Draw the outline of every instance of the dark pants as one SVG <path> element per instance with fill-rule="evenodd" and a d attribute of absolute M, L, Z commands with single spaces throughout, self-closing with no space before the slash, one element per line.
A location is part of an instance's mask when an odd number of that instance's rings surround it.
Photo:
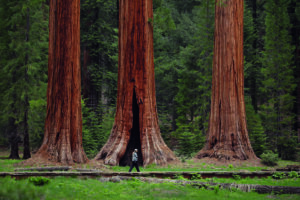
<path fill-rule="evenodd" d="M 138 161 L 132 161 L 132 163 L 130 167 L 129 172 L 131 172 L 134 166 L 136 168 L 137 172 L 140 172 L 138 164 Z"/>

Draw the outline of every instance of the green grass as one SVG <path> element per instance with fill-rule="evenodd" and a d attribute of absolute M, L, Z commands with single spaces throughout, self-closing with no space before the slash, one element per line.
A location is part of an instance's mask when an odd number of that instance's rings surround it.
<path fill-rule="evenodd" d="M 10 172 L 14 171 L 15 167 L 14 168 L 14 164 L 21 162 L 23 160 L 16 160 L 4 159 L 0 159 L 0 172 Z"/>
<path fill-rule="evenodd" d="M 212 178 L 200 179 L 196 181 L 206 182 L 223 183 L 227 183 L 246 184 L 260 185 L 279 186 L 286 186 L 299 187 L 300 185 L 300 178 L 295 178 L 291 179 L 289 178 L 277 180 L 272 178 L 273 177 L 270 177 L 266 178 L 246 178 L 238 180 L 237 180 L 230 178 Z"/>
<path fill-rule="evenodd" d="M 126 181 L 118 183 L 107 182 L 103 183 L 95 179 L 84 179 L 58 177 L 50 180 L 49 184 L 42 186 L 35 186 L 33 183 L 38 181 L 25 179 L 17 181 L 8 177 L 6 178 L 0 178 L 0 200 L 5 199 L 25 199 L 84 199 L 143 199 L 229 199 L 235 199 L 239 200 L 248 199 L 300 199 L 300 195 L 282 195 L 258 194 L 253 192 L 249 193 L 245 193 L 240 191 L 218 190 L 219 189 L 211 190 L 199 189 L 189 186 L 182 186 L 169 183 L 157 184 L 144 183 L 137 180 Z M 271 169 L 266 167 L 256 167 L 248 166 L 234 167 L 230 165 L 226 166 L 218 166 L 202 163 L 197 163 L 189 160 L 182 165 L 171 165 L 163 167 L 151 165 L 141 169 L 141 171 L 193 171 L 197 172 L 202 171 L 240 171 L 244 170 L 251 171 L 255 171 L 263 169 Z M 300 186 L 300 178 L 286 179 L 275 180 L 271 178 L 256 178 L 252 179 L 248 178 L 239 180 L 215 178 L 211 179 L 200 179 L 200 181 L 208 182 L 225 183 L 250 184 L 286 186 Z M 13 165 L 23 160 L 16 160 L 0 159 L 0 171 L 11 172 L 16 168 Z M 130 167 L 111 167 L 111 171 L 122 171 L 127 172 Z M 280 161 L 280 167 L 292 164 L 300 164 L 293 162 Z"/>
<path fill-rule="evenodd" d="M 248 164 L 246 164 L 242 166 L 235 167 L 229 164 L 228 165 L 220 166 L 216 166 L 212 164 L 208 164 L 199 162 L 194 162 L 191 158 L 190 160 L 186 160 L 186 162 L 178 165 L 158 166 L 154 164 L 144 167 L 140 167 L 141 171 L 144 172 L 157 171 L 161 172 L 170 171 L 188 172 L 211 171 L 251 171 L 272 170 L 275 168 L 273 167 L 261 166 L 252 166 Z M 9 172 L 14 171 L 14 164 L 22 161 L 23 160 L 18 160 L 0 159 L 0 172 Z M 284 167 L 287 165 L 299 165 L 300 163 L 299 162 L 287 161 L 280 160 L 277 166 L 274 166 L 277 167 Z M 116 166 L 112 167 L 108 167 L 113 171 L 122 172 L 128 172 L 129 168 L 130 167 L 125 167 Z M 10 152 L 4 151 L 0 151 L 0 155 L 3 159 L 3 157 L 8 157 L 9 153 Z M 89 168 L 88 163 L 85 167 L 85 168 Z M 134 168 L 133 171 L 135 170 Z"/>
<path fill-rule="evenodd" d="M 290 179 L 286 178 L 277 180 L 270 177 L 268 178 L 247 178 L 238 180 L 230 178 L 214 178 L 200 179 L 197 181 L 209 182 L 214 181 L 212 182 L 219 183 L 227 183 L 248 184 L 266 185 L 277 186 L 300 186 L 300 178 L 296 178 Z M 5 172 L 13 172 L 15 168 L 13 165 L 22 161 L 23 160 L 10 160 L 6 159 L 4 160 L 0 160 L 0 171 Z M 178 168 L 172 168 L 172 166 L 166 168 L 162 168 L 158 166 L 155 166 L 151 165 L 151 166 L 144 168 L 141 169 L 141 171 L 185 171 Z M 111 168 L 114 171 L 121 171 L 126 172 L 128 171 L 128 167 L 120 167 L 116 166 Z M 196 169 L 193 171 L 200 171 L 199 169 L 197 170 Z M 192 171 L 193 170 L 186 170 L 188 171 Z M 226 171 L 228 170 L 223 170 Z"/>
<path fill-rule="evenodd" d="M 216 166 L 212 164 L 201 163 L 199 162 L 195 162 L 191 159 L 192 160 L 188 160 L 184 163 L 179 165 L 157 166 L 154 164 L 144 167 L 140 167 L 141 171 L 147 172 L 156 171 L 162 172 L 169 171 L 191 172 L 206 171 L 248 171 L 252 172 L 254 171 L 268 170 L 272 170 L 276 169 L 273 167 L 261 166 L 249 166 L 249 164 L 244 166 L 239 166 L 235 167 L 229 164 L 229 165 L 220 166 Z M 299 165 L 300 163 L 298 162 L 280 160 L 277 166 L 274 167 L 285 167 L 287 165 Z M 121 172 L 127 172 L 129 169 L 129 167 L 114 166 L 109 168 L 112 169 L 110 170 Z"/>
<path fill-rule="evenodd" d="M 144 167 L 140 167 L 140 170 L 143 172 L 150 172 L 154 171 L 165 172 L 177 172 L 175 171 L 182 172 L 189 172 L 208 171 L 240 171 L 244 170 L 249 171 L 260 171 L 263 169 L 267 169 L 267 167 L 241 167 L 229 168 L 226 166 L 221 166 L 207 165 L 204 167 L 200 166 L 196 167 L 189 167 L 173 166 L 169 165 L 171 166 L 164 167 L 156 166 Z M 110 168 L 111 170 L 121 172 L 127 172 L 129 169 L 129 167 L 114 166 Z"/>
<path fill-rule="evenodd" d="M 28 199 L 43 199 L 47 200 L 62 199 L 66 200 L 70 199 L 74 200 L 79 199 L 118 199 L 116 200 L 125 199 L 203 199 L 208 199 L 212 200 L 217 199 L 244 200 L 249 199 L 253 200 L 268 199 L 299 199 L 299 195 L 281 195 L 259 194 L 253 192 L 245 193 L 240 191 L 218 190 L 220 189 L 211 190 L 199 189 L 189 186 L 182 186 L 168 183 L 160 184 L 156 184 L 144 183 L 137 180 L 127 181 L 117 183 L 103 182 L 93 179 L 81 180 L 83 179 L 65 178 L 59 177 L 54 179 L 50 179 L 49 183 L 43 186 L 36 186 L 26 179 L 17 181 L 8 177 L 0 179 L 0 199 L 14 200 L 21 199 L 25 200 Z"/>

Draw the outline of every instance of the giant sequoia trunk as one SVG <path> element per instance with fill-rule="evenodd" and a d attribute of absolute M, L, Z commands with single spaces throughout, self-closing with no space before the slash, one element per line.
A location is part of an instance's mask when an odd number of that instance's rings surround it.
<path fill-rule="evenodd" d="M 139 162 L 143 165 L 154 163 L 161 165 L 165 164 L 176 159 L 174 155 L 164 142 L 161 136 L 158 121 L 156 106 L 154 70 L 153 43 L 153 15 L 152 0 L 134 0 L 130 1 L 124 0 L 119 0 L 119 58 L 118 81 L 117 109 L 114 124 L 108 141 L 95 158 L 95 160 L 104 160 L 104 164 L 115 165 L 129 165 L 131 162 L 131 155 L 134 149 L 139 149 Z"/>
<path fill-rule="evenodd" d="M 41 147 L 33 159 L 41 158 L 56 162 L 60 162 L 64 164 L 83 163 L 88 160 L 83 150 L 82 143 L 82 129 L 81 106 L 81 92 L 80 63 L 80 0 L 52 0 L 50 1 L 49 36 L 48 80 L 47 97 L 47 114 L 46 118 L 44 139 Z"/>
<path fill-rule="evenodd" d="M 215 33 L 214 50 L 212 88 L 211 107 L 207 140 L 205 146 L 195 157 L 200 158 L 209 157 L 224 160 L 232 160 L 237 159 L 241 160 L 256 159 L 249 140 L 246 123 L 246 119 L 244 97 L 243 55 L 243 0 L 217 0 L 215 7 Z"/>

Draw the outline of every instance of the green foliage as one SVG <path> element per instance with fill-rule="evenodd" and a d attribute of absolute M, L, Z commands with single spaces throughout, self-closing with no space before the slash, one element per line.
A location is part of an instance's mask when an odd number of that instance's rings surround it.
<path fill-rule="evenodd" d="M 280 136 L 278 139 L 277 148 L 278 146 L 278 152 L 280 152 L 281 158 L 287 160 L 294 160 L 296 159 L 297 149 L 297 136 Z"/>
<path fill-rule="evenodd" d="M 16 180 L 11 178 L 11 177 L 0 178 L 0 186 L 1 184 L 0 191 L 0 199 L 13 200 L 37 200 L 41 199 L 41 191 L 37 191 L 33 185 L 25 181 L 16 181 Z"/>
<path fill-rule="evenodd" d="M 259 158 L 266 149 L 266 137 L 262 123 L 262 121 L 260 117 L 255 111 L 252 104 L 251 105 L 250 99 L 247 95 L 245 98 L 246 106 L 246 110 L 247 124 L 248 132 L 251 143 L 251 145 L 255 153 Z"/>
<path fill-rule="evenodd" d="M 6 40 L 0 43 L 1 65 L 1 73 L 5 79 L 2 79 L 0 84 L 2 96 L 0 105 L 1 111 L 0 125 L 6 136 L 11 141 L 20 140 L 27 126 L 32 133 L 30 140 L 33 141 L 35 136 L 41 134 L 38 129 L 44 124 L 44 118 L 40 118 L 45 115 L 45 109 L 36 109 L 32 107 L 29 102 L 34 101 L 45 101 L 46 95 L 46 85 L 47 77 L 46 72 L 47 68 L 48 30 L 48 7 L 44 1 L 30 0 L 32 1 L 3 1 L 0 5 L 1 9 L 5 8 L 5 15 L 1 15 L 0 21 L 2 21 L 1 28 L 3 32 L 0 37 Z M 42 124 L 35 122 L 43 120 Z M 24 118 L 28 112 L 28 119 Z"/>
<path fill-rule="evenodd" d="M 245 96 L 251 96 L 251 104 L 256 114 L 257 113 L 258 107 L 258 103 L 260 96 L 259 97 L 258 87 L 262 84 L 261 79 L 262 75 L 260 71 L 262 64 L 260 58 L 262 54 L 258 53 L 262 51 L 263 41 L 261 35 L 265 32 L 264 19 L 261 15 L 265 14 L 261 8 L 263 7 L 259 2 L 255 1 L 244 1 L 244 72 L 245 92 Z M 247 110 L 247 120 L 252 118 L 248 117 L 248 111 Z M 260 155 L 263 152 L 255 152 Z M 250 103 L 248 100 L 247 104 Z"/>
<path fill-rule="evenodd" d="M 298 173 L 299 172 L 294 171 L 292 171 L 288 173 L 288 177 L 291 178 L 299 178 L 300 177 Z"/>
<path fill-rule="evenodd" d="M 238 180 L 237 179 L 225 178 L 214 178 L 214 182 L 217 183 L 226 183 L 243 184 L 247 185 L 251 184 L 258 185 L 279 186 L 285 186 L 298 187 L 300 180 L 299 178 L 289 179 L 291 178 L 287 179 L 286 176 L 279 175 L 285 178 L 273 180 L 275 179 L 271 176 L 270 176 L 267 178 L 252 178 L 248 177 L 246 178 L 242 178 Z M 209 183 L 212 182 L 210 178 L 205 178 L 207 179 L 202 179 L 201 182 L 205 182 Z"/>
<path fill-rule="evenodd" d="M 211 77 L 212 54 L 213 44 L 213 1 L 208 3 L 205 3 L 198 7 L 190 7 L 190 13 L 177 13 L 173 8 L 172 2 L 163 4 L 172 12 L 173 23 L 170 22 L 171 26 L 166 30 L 158 27 L 153 31 L 156 38 L 154 42 L 154 48 L 157 53 L 155 62 L 156 66 L 156 77 L 158 96 L 158 104 L 164 105 L 160 110 L 165 110 L 171 115 L 172 123 L 168 131 L 172 131 L 171 140 L 176 141 L 176 148 L 180 156 L 189 157 L 203 147 L 208 124 L 207 124 L 210 105 Z M 175 29 L 171 32 L 167 30 Z M 168 38 L 164 34 L 169 34 Z M 160 76 L 164 76 L 163 80 Z M 169 43 L 164 42 L 169 40 Z"/>
<path fill-rule="evenodd" d="M 267 135 L 269 143 L 269 149 L 277 149 L 279 156 L 283 159 L 292 159 L 288 156 L 295 154 L 288 149 L 292 146 L 286 146 L 281 144 L 287 140 L 285 139 L 294 140 L 295 131 L 293 129 L 293 125 L 295 121 L 295 116 L 293 112 L 293 108 L 295 99 L 293 93 L 296 86 L 293 71 L 293 55 L 294 47 L 291 43 L 291 36 L 289 33 L 291 26 L 288 14 L 288 6 L 290 1 L 281 0 L 277 1 L 271 0 L 266 2 L 265 6 L 266 14 L 265 20 L 266 32 L 264 39 L 264 49 L 261 60 L 263 65 L 261 72 L 263 75 L 262 85 L 260 87 L 262 105 L 259 108 L 259 113 L 264 124 L 265 131 Z"/>
<path fill-rule="evenodd" d="M 110 0 L 83 0 L 81 3 L 81 32 L 82 64 L 82 93 L 84 101 L 82 105 L 83 121 L 83 146 L 87 156 L 90 158 L 94 157 L 106 142 L 112 128 L 114 116 L 117 90 L 117 79 L 118 47 L 118 10 L 116 1 Z"/>
<path fill-rule="evenodd" d="M 241 180 L 241 176 L 240 175 L 234 174 L 233 177 L 234 180 Z"/>
<path fill-rule="evenodd" d="M 220 190 L 220 185 L 216 185 L 215 187 L 214 185 L 214 190 L 215 194 L 218 194 Z"/>
<path fill-rule="evenodd" d="M 230 191 L 235 192 L 237 192 L 241 190 L 239 188 L 235 188 L 234 187 L 230 188 Z"/>
<path fill-rule="evenodd" d="M 276 173 L 272 174 L 272 178 L 275 179 L 281 179 L 285 178 L 285 176 L 284 172 L 274 172 Z"/>
<path fill-rule="evenodd" d="M 269 166 L 273 166 L 277 165 L 277 163 L 279 159 L 278 160 L 278 155 L 276 154 L 271 151 L 267 151 L 261 155 L 261 162 L 266 165 Z"/>
<path fill-rule="evenodd" d="M 47 103 L 46 98 L 44 95 L 43 98 L 30 101 L 29 119 L 30 142 L 32 149 L 36 149 L 39 148 L 42 142 L 44 134 L 44 126 L 46 115 L 46 111 Z M 46 89 L 46 83 L 44 83 L 44 85 L 40 88 Z M 46 95 L 46 90 L 42 92 Z"/>
<path fill-rule="evenodd" d="M 197 131 L 189 131 L 189 128 L 191 127 L 181 125 L 176 131 L 177 135 L 176 137 L 179 141 L 179 155 L 184 159 L 192 157 L 194 153 L 201 149 L 204 143 L 204 136 L 200 133 L 197 134 Z"/>
<path fill-rule="evenodd" d="M 123 181 L 119 183 L 103 182 L 94 179 L 80 180 L 82 179 L 64 178 L 61 177 L 52 179 L 50 183 L 41 187 L 36 187 L 24 180 L 15 181 L 15 180 L 8 178 L 0 179 L 1 184 L 0 191 L 0 198 L 17 200 L 18 199 L 63 199 L 67 200 L 76 199 L 108 199 L 112 200 L 125 199 L 223 199 L 242 200 L 247 199 L 262 200 L 267 198 L 270 194 L 258 194 L 254 192 L 244 193 L 246 192 L 224 190 L 217 186 L 212 188 L 212 190 L 201 189 L 190 186 L 182 186 L 177 184 L 165 183 L 160 184 L 150 183 L 145 183 L 137 180 Z M 276 198 L 284 199 L 286 198 L 297 199 L 298 195 L 276 195 Z"/>
<path fill-rule="evenodd" d="M 94 112 L 84 104 L 84 101 L 82 101 L 82 103 L 83 127 L 82 129 L 83 145 L 84 150 L 88 158 L 90 158 L 94 157 L 97 153 L 99 149 L 98 148 L 98 141 L 100 125 L 98 119 L 99 121 L 98 117 L 95 112 Z"/>
<path fill-rule="evenodd" d="M 95 110 L 101 108 L 103 113 L 105 109 L 115 108 L 114 107 L 116 101 L 117 83 L 117 74 L 118 52 L 118 13 L 116 1 L 110 0 L 83 0 L 81 3 L 81 37 L 82 57 L 83 63 L 82 63 L 83 97 L 86 101 L 86 106 Z M 99 121 L 99 125 L 103 121 Z"/>
<path fill-rule="evenodd" d="M 174 175 L 174 179 L 181 180 L 185 180 L 187 179 L 182 176 L 184 175 L 176 174 Z"/>
<path fill-rule="evenodd" d="M 231 169 L 233 168 L 233 165 L 232 164 L 228 164 L 228 168 Z"/>
<path fill-rule="evenodd" d="M 197 173 L 193 173 L 191 179 L 192 180 L 198 180 L 202 179 L 201 174 Z"/>
<path fill-rule="evenodd" d="M 175 104 L 176 104 L 174 99 L 177 92 L 177 86 L 176 88 L 178 74 L 177 69 L 178 65 L 177 64 L 176 56 L 178 52 L 178 48 L 175 37 L 176 33 L 176 27 L 175 22 L 172 15 L 172 11 L 173 11 L 170 7 L 169 3 L 164 0 L 162 0 L 160 4 L 154 7 L 154 27 L 153 31 L 154 47 L 155 79 L 156 91 L 157 103 L 157 107 L 159 122 L 160 127 L 162 136 L 166 143 L 170 146 L 174 141 L 174 137 L 172 134 L 176 129 L 176 109 Z"/>
<path fill-rule="evenodd" d="M 11 160 L 5 159 L 0 159 L 0 172 L 13 172 L 15 167 L 13 166 L 16 164 L 22 161 L 23 160 L 19 160 L 9 159 Z M 6 156 L 7 158 L 8 156 L 8 152 Z"/>
<path fill-rule="evenodd" d="M 29 182 L 34 184 L 36 186 L 42 186 L 48 184 L 49 184 L 50 180 L 49 178 L 43 177 L 30 177 L 28 180 Z"/>
<path fill-rule="evenodd" d="M 89 158 L 93 158 L 98 152 L 106 142 L 110 134 L 111 129 L 113 125 L 114 119 L 114 113 L 113 111 L 109 111 L 103 115 L 101 115 L 102 112 L 97 109 L 95 111 L 90 108 L 87 107 L 82 100 L 83 127 L 82 131 L 83 133 L 83 145 L 85 152 L 88 157 Z"/>
<path fill-rule="evenodd" d="M 145 168 L 148 169 L 154 168 L 154 169 L 158 166 L 154 163 L 151 164 L 146 166 Z"/>

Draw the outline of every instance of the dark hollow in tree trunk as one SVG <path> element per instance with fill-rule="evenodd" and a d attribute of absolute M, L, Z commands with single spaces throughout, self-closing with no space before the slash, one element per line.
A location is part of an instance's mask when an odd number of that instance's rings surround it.
<path fill-rule="evenodd" d="M 206 143 L 204 147 L 196 156 L 196 158 L 202 158 L 207 157 L 216 158 L 222 160 L 248 160 L 257 159 L 251 146 L 247 131 L 245 107 L 244 96 L 243 53 L 243 0 L 229 0 L 227 1 L 217 0 L 215 4 L 215 32 L 214 47 L 213 70 L 212 85 L 211 108 L 209 121 L 209 125 Z"/>
<path fill-rule="evenodd" d="M 118 86 L 117 107 L 115 121 L 109 138 L 107 142 L 95 158 L 95 160 L 104 160 L 104 164 L 115 165 L 128 165 L 131 161 L 131 154 L 135 148 L 139 149 L 139 160 L 144 166 L 152 163 L 164 165 L 171 161 L 177 160 L 172 151 L 165 144 L 161 136 L 158 121 L 155 92 L 154 66 L 153 45 L 153 13 L 152 0 L 143 1 L 137 0 L 128 1 L 126 0 L 119 0 L 119 57 L 118 80 Z"/>
<path fill-rule="evenodd" d="M 38 152 L 32 157 L 31 162 L 41 159 L 41 163 L 49 161 L 55 162 L 59 162 L 63 164 L 84 163 L 88 160 L 83 150 L 82 141 L 82 127 L 81 104 L 81 86 L 80 63 L 80 0 L 66 0 L 62 1 L 54 0 L 50 0 L 49 32 L 49 46 L 48 69 L 47 107 L 47 114 L 45 124 L 45 131 L 43 143 Z"/>
<path fill-rule="evenodd" d="M 130 138 L 127 146 L 126 151 L 124 155 L 120 160 L 120 166 L 130 166 L 132 161 L 132 154 L 134 150 L 134 149 L 138 149 L 138 161 L 139 165 L 143 166 L 143 162 L 141 150 L 140 134 L 139 127 L 139 108 L 137 103 L 135 91 L 133 93 L 132 104 L 133 120 L 132 125 L 133 123 L 132 128 L 130 131 Z"/>

